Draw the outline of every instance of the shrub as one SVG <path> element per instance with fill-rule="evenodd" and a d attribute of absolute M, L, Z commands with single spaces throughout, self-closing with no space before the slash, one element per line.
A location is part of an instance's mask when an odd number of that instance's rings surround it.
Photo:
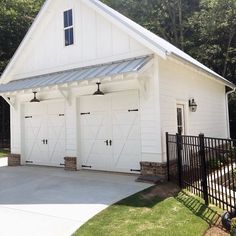
<path fill-rule="evenodd" d="M 218 159 L 219 160 L 215 159 L 217 160 L 213 159 L 215 160 L 208 160 L 207 163 L 207 168 L 210 169 L 217 169 L 221 167 L 222 166 L 222 162 Z"/>
<path fill-rule="evenodd" d="M 232 236 L 236 236 L 236 218 L 232 218 L 231 222 L 231 226 L 230 235 Z"/>
<path fill-rule="evenodd" d="M 236 168 L 234 168 L 233 171 L 233 177 L 236 178 Z"/>

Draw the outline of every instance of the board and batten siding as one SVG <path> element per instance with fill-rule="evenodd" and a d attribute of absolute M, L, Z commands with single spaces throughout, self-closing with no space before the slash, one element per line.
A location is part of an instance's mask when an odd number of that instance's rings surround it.
<path fill-rule="evenodd" d="M 139 90 L 140 116 L 140 126 L 141 142 L 142 160 L 147 161 L 160 162 L 162 153 L 161 148 L 161 136 L 160 129 L 161 131 L 159 116 L 159 106 L 158 93 L 155 92 L 158 90 L 153 70 L 153 66 L 148 73 L 152 75 L 148 80 L 145 74 L 140 76 L 140 78 L 131 80 L 106 83 L 102 85 L 102 90 L 106 93 L 110 93 L 131 90 Z M 65 136 L 66 144 L 66 156 L 75 156 L 80 157 L 80 140 L 79 120 L 80 112 L 77 105 L 79 101 L 80 96 L 93 94 L 97 89 L 96 85 L 88 85 L 90 86 L 75 87 L 70 90 L 70 103 L 65 101 L 65 112 L 66 132 Z M 32 98 L 33 94 L 17 95 L 16 109 L 11 108 L 11 122 L 12 126 L 11 133 L 12 140 L 11 141 L 11 149 L 12 153 L 24 153 L 24 148 L 22 142 L 20 141 L 24 139 L 24 103 L 29 102 Z M 64 99 L 60 93 L 56 91 L 41 91 L 37 96 L 43 101 L 47 101 L 51 102 Z M 146 90 L 143 89 L 142 80 L 146 81 L 145 85 Z"/>
<path fill-rule="evenodd" d="M 65 70 L 92 65 L 97 64 L 104 63 L 151 54 L 152 52 L 125 33 L 112 23 L 80 1 L 76 0 L 58 0 L 56 1 L 51 1 L 50 11 L 44 13 L 42 21 L 38 25 L 32 37 L 8 76 L 12 80 L 20 79 L 37 75 Z M 69 9 L 73 9 L 73 18 L 74 40 L 74 44 L 66 47 L 64 45 L 64 37 L 63 12 Z"/>
<path fill-rule="evenodd" d="M 226 138 L 227 136 L 226 103 L 225 94 L 225 86 L 219 83 L 215 80 L 206 76 L 202 73 L 190 68 L 184 64 L 171 60 L 164 61 L 160 59 L 159 62 L 160 93 L 161 109 L 161 123 L 163 139 L 163 150 L 165 150 L 165 137 L 164 139 L 165 132 L 173 133 L 177 133 L 177 110 L 176 105 L 181 104 L 185 105 L 185 111 L 186 135 L 198 135 L 203 132 L 206 136 Z M 195 112 L 190 112 L 188 102 L 190 98 L 194 98 L 198 106 L 197 111 Z"/>

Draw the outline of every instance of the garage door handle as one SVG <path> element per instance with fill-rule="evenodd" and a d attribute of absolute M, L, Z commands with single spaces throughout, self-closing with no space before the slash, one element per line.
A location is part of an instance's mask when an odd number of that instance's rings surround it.
<path fill-rule="evenodd" d="M 42 140 L 43 144 L 48 144 L 48 140 L 44 139 Z"/>

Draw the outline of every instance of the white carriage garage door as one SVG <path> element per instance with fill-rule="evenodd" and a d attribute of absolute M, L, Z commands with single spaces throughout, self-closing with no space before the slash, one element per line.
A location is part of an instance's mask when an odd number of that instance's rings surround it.
<path fill-rule="evenodd" d="M 24 135 L 23 139 L 24 153 L 24 158 L 26 163 L 30 164 L 52 166 L 60 166 L 64 163 L 65 151 L 65 123 L 64 102 L 43 102 L 39 103 L 33 103 L 25 104 L 24 119 Z"/>
<path fill-rule="evenodd" d="M 99 170 L 123 172 L 130 172 L 140 170 L 141 152 L 140 123 L 139 114 L 139 106 L 138 91 L 127 91 L 125 92 L 112 93 L 104 96 L 89 96 L 81 97 L 79 105 L 80 116 L 80 134 L 81 146 L 80 146 L 82 161 L 82 167 L 90 169 Z"/>

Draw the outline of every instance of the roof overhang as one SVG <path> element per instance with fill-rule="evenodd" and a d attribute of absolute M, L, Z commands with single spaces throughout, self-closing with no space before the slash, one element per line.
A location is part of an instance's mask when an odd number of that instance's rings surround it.
<path fill-rule="evenodd" d="M 83 67 L 71 70 L 48 74 L 23 79 L 15 80 L 5 84 L 0 84 L 0 95 L 9 94 L 21 91 L 29 91 L 31 92 L 38 89 L 59 86 L 77 86 L 85 84 L 87 85 L 91 81 L 95 83 L 99 81 L 110 81 L 114 79 L 126 77 L 131 78 L 135 78 L 134 74 L 135 75 L 142 72 L 148 68 L 152 61 L 153 57 L 154 56 L 150 55 L 137 58 L 133 58 L 120 61 L 116 61 L 105 64 L 101 64 L 87 67 Z"/>

